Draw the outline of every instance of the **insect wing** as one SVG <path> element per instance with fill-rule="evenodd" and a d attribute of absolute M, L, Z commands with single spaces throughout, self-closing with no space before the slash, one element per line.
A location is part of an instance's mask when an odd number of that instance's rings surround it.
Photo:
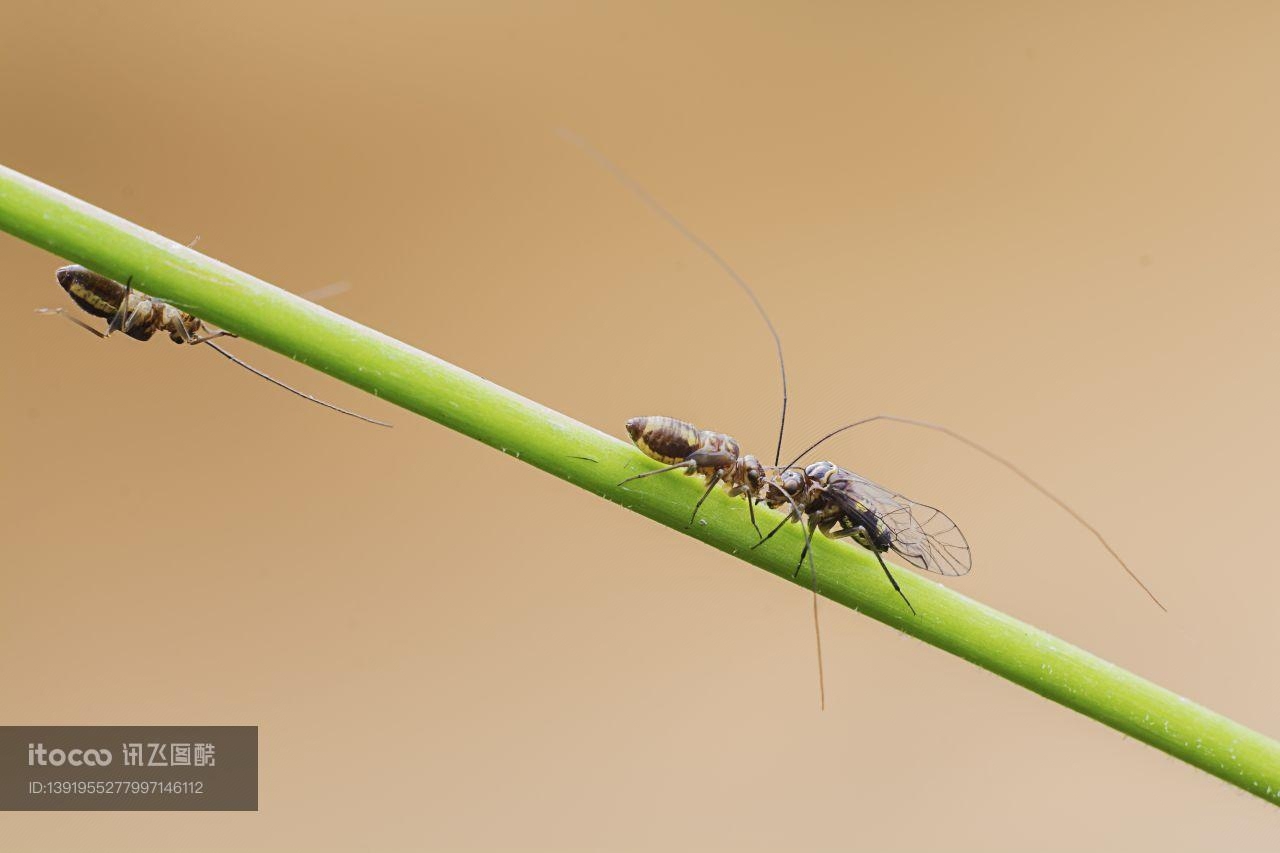
<path fill-rule="evenodd" d="M 855 501 L 871 509 L 890 530 L 892 549 L 917 568 L 946 576 L 961 576 L 971 570 L 971 552 L 965 537 L 956 524 L 943 512 L 933 507 L 916 502 L 849 471 L 842 469 L 830 484 L 831 493 L 846 511 L 852 512 Z"/>

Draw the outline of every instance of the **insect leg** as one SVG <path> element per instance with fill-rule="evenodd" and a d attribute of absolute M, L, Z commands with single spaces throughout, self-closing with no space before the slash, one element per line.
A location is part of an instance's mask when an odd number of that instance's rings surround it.
<path fill-rule="evenodd" d="M 224 330 L 218 330 L 210 334 L 200 337 L 188 338 L 187 343 L 193 345 L 207 342 L 214 339 L 225 336 L 235 338 L 239 336 Z"/>
<path fill-rule="evenodd" d="M 746 494 L 745 497 L 748 505 L 750 521 L 760 540 L 763 541 L 763 535 L 757 523 L 754 511 L 754 501 L 750 494 Z"/>
<path fill-rule="evenodd" d="M 831 538 L 835 539 L 844 538 L 856 538 L 857 534 L 863 528 L 852 526 L 845 526 L 840 530 L 830 534 Z"/>
<path fill-rule="evenodd" d="M 687 460 L 658 469 L 631 476 L 616 484 L 619 486 L 631 481 L 641 479 L 670 471 L 682 469 L 691 470 L 696 467 L 696 463 L 691 460 Z"/>
<path fill-rule="evenodd" d="M 780 522 L 767 534 L 759 541 L 751 546 L 753 549 L 762 545 L 775 535 L 781 529 L 789 522 L 797 519 L 799 517 L 793 512 Z"/>
<path fill-rule="evenodd" d="M 689 523 L 686 527 L 691 527 L 694 523 L 699 509 L 721 479 L 721 472 L 717 470 L 709 479 L 707 488 L 704 493 L 695 505 Z"/>
<path fill-rule="evenodd" d="M 121 327 L 121 330 L 127 333 L 134 327 L 135 321 L 142 310 L 143 306 L 139 304 L 125 319 Z"/>
<path fill-rule="evenodd" d="M 42 308 L 36 309 L 36 313 L 50 316 L 57 315 L 62 317 L 100 338 L 106 338 L 106 335 L 86 323 L 71 315 L 65 312 L 64 308 Z"/>
<path fill-rule="evenodd" d="M 893 587 L 898 593 L 914 615 L 918 615 L 905 595 L 884 561 L 880 552 L 872 548 L 867 548 L 873 552 Z M 852 524 L 846 519 L 841 519 L 841 530 L 830 534 L 832 539 L 845 538 L 856 538 L 859 531 L 865 532 L 864 528 Z"/>
<path fill-rule="evenodd" d="M 128 308 L 129 300 L 132 290 L 132 275 L 127 280 L 125 286 L 125 293 L 115 313 L 110 321 L 106 332 L 104 336 L 108 336 L 114 332 L 123 328 L 127 330 L 127 320 L 125 314 Z M 132 319 L 131 315 L 128 319 Z"/>
<path fill-rule="evenodd" d="M 750 547 L 753 549 L 762 545 L 775 535 L 788 522 L 802 518 L 803 514 L 792 496 L 783 489 L 770 483 L 769 485 L 778 490 L 790 503 L 792 507 L 790 513 L 759 541 Z"/>
<path fill-rule="evenodd" d="M 918 615 L 914 608 L 901 589 L 898 583 L 883 559 L 881 552 L 877 551 L 873 551 L 883 570 L 893 587 L 898 593 L 910 610 L 913 615 Z"/>
<path fill-rule="evenodd" d="M 817 522 L 811 519 L 807 526 L 804 546 L 795 570 L 793 572 L 793 579 L 797 576 L 804 563 L 806 557 L 810 552 L 813 534 L 818 525 Z"/>
<path fill-rule="evenodd" d="M 746 500 L 749 513 L 749 518 L 753 527 L 757 533 L 758 539 L 763 539 L 763 535 L 758 525 L 753 507 L 758 499 L 754 497 L 746 485 L 738 485 L 729 490 L 729 495 L 733 497 L 741 496 Z"/>

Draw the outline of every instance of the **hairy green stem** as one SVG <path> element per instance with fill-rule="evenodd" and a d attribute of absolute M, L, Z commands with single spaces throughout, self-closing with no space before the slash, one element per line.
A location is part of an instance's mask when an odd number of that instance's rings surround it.
<path fill-rule="evenodd" d="M 699 480 L 674 475 L 649 478 L 618 486 L 625 477 L 657 466 L 632 446 L 461 369 L 4 167 L 0 167 L 0 229 L 120 281 L 132 276 L 134 287 L 170 302 L 222 328 L 323 371 L 789 580 L 802 542 L 800 531 L 791 525 L 762 548 L 750 549 L 757 540 L 743 502 L 717 490 L 706 502 L 698 524 L 686 529 L 689 513 L 702 488 Z M 818 537 L 815 548 L 820 594 L 956 655 L 1274 803 L 1280 803 L 1280 746 L 1277 742 L 1050 635 L 906 570 L 897 576 L 920 616 L 910 615 L 868 551 Z M 762 526 L 781 517 L 762 508 Z"/>

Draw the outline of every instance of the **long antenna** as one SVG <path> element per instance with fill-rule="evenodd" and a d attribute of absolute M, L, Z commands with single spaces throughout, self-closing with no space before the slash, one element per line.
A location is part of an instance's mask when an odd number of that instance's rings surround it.
<path fill-rule="evenodd" d="M 385 427 L 391 427 L 391 424 L 373 419 L 324 401 L 292 387 L 257 369 L 212 342 L 206 340 L 201 342 L 224 357 L 254 374 L 298 396 L 311 401 L 331 410 L 344 414 L 368 423 Z"/>
<path fill-rule="evenodd" d="M 879 414 L 851 423 L 832 431 L 805 449 L 787 467 L 793 467 L 801 459 L 826 441 L 847 430 L 876 421 L 888 421 L 916 426 L 942 433 L 966 445 L 1005 467 L 1066 512 L 1090 532 L 1161 610 L 1168 612 L 1166 608 L 1097 529 L 1072 507 L 1013 463 L 974 441 L 947 427 L 925 421 L 891 415 Z"/>
<path fill-rule="evenodd" d="M 623 170 L 581 137 L 565 129 L 560 129 L 557 134 L 563 139 L 577 146 L 608 171 L 655 213 L 663 219 L 713 261 L 744 291 L 759 313 L 774 341 L 780 370 L 782 395 L 779 430 L 774 462 L 775 467 L 780 459 L 785 429 L 788 395 L 787 376 L 780 337 L 766 311 L 751 286 L 715 249 L 686 226 Z"/>
<path fill-rule="evenodd" d="M 748 297 L 761 317 L 774 341 L 779 366 L 781 383 L 781 402 L 778 437 L 775 450 L 774 467 L 779 465 L 784 438 L 788 400 L 787 374 L 780 336 L 765 309 L 750 284 L 714 248 L 686 226 L 623 170 L 580 136 L 562 128 L 558 132 L 561 138 L 577 146 L 609 172 L 647 206 L 719 266 Z M 812 582 L 813 616 L 819 684 L 820 708 L 825 710 L 825 683 L 819 622 L 816 569 L 813 564 L 813 557 L 810 551 L 808 555 Z M 793 499 L 785 490 L 778 489 L 792 504 L 799 519 L 804 517 Z"/>

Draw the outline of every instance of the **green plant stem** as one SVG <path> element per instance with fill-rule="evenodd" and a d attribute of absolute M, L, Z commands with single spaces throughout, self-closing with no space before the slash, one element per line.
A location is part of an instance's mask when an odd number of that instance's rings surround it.
<path fill-rule="evenodd" d="M 691 507 L 701 493 L 701 481 L 676 475 L 649 478 L 618 486 L 625 477 L 657 466 L 632 446 L 443 361 L 13 171 L 0 166 L 0 229 L 120 281 L 132 276 L 134 287 L 166 300 L 214 324 L 485 443 L 567 481 L 789 580 L 803 540 L 794 524 L 754 551 L 756 535 L 747 520 L 745 503 L 718 490 L 706 501 L 698 523 L 686 529 Z M 866 550 L 820 538 L 814 543 L 820 594 L 971 662 L 1274 803 L 1280 803 L 1280 746 L 1277 742 L 1050 635 L 907 570 L 895 574 L 920 615 L 912 617 Z M 761 509 L 761 527 L 781 517 Z"/>

